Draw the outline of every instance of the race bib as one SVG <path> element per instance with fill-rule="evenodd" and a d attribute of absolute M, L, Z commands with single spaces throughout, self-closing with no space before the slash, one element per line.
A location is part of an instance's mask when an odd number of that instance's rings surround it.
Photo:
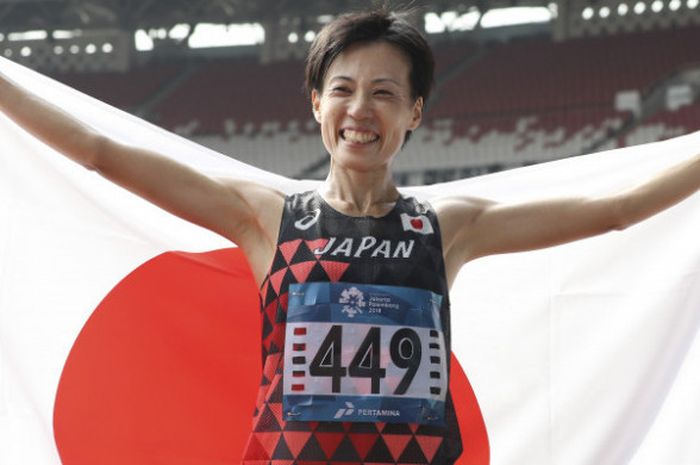
<path fill-rule="evenodd" d="M 290 285 L 285 340 L 283 390 L 283 413 L 287 420 L 313 421 L 387 422 L 444 425 L 444 408 L 447 390 L 447 366 L 445 341 L 440 320 L 441 296 L 426 290 L 405 287 L 322 282 Z"/>

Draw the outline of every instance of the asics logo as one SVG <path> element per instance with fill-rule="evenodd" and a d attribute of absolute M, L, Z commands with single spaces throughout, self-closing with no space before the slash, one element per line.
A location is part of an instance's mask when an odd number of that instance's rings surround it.
<path fill-rule="evenodd" d="M 309 213 L 300 219 L 295 222 L 294 225 L 298 230 L 304 231 L 308 229 L 312 226 L 317 223 L 321 213 L 320 209 L 315 209 L 313 212 Z"/>

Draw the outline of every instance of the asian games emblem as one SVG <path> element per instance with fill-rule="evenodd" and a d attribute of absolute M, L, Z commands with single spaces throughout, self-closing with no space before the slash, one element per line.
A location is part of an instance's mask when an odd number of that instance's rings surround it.
<path fill-rule="evenodd" d="M 353 318 L 358 313 L 362 313 L 362 309 L 366 306 L 363 293 L 356 287 L 351 287 L 342 291 L 339 299 L 339 303 L 344 304 L 342 311 L 343 313 L 347 313 L 349 318 Z"/>

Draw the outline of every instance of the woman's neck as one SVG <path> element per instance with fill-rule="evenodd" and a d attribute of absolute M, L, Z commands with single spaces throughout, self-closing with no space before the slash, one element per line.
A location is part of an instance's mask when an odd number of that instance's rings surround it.
<path fill-rule="evenodd" d="M 378 170 L 370 172 L 362 172 L 334 167 L 331 163 L 331 168 L 325 182 L 319 189 L 321 195 L 335 209 L 350 216 L 370 216 L 381 217 L 388 213 L 393 207 L 400 195 L 388 170 Z"/>

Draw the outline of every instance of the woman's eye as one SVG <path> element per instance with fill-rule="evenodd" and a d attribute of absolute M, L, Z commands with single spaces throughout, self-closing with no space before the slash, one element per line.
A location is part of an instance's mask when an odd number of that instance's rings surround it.
<path fill-rule="evenodd" d="M 375 95 L 386 96 L 390 96 L 394 94 L 390 91 L 385 89 L 379 89 L 375 91 Z"/>
<path fill-rule="evenodd" d="M 339 87 L 334 87 L 330 90 L 332 90 L 332 92 L 341 93 L 346 93 L 350 92 L 349 88 L 342 86 L 337 86 Z"/>

